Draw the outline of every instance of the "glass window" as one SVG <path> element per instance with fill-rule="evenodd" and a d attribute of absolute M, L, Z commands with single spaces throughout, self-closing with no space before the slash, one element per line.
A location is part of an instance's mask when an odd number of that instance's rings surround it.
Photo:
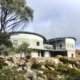
<path fill-rule="evenodd" d="M 41 45 L 40 44 L 40 42 L 37 42 L 37 46 Z"/>

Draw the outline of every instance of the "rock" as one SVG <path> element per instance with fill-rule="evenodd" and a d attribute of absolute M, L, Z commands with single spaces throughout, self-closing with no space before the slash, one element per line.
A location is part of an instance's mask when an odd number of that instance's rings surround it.
<path fill-rule="evenodd" d="M 48 69 L 52 70 L 53 72 L 54 70 L 54 68 L 49 66 Z"/>
<path fill-rule="evenodd" d="M 38 75 L 37 80 L 47 80 L 47 78 L 44 74 L 43 77 L 39 77 Z"/>
<path fill-rule="evenodd" d="M 38 69 L 38 73 L 43 74 L 43 71 L 39 70 Z"/>
<path fill-rule="evenodd" d="M 30 78 L 26 78 L 25 80 L 32 80 Z"/>
<path fill-rule="evenodd" d="M 17 69 L 18 72 L 23 70 L 22 69 L 21 67 Z"/>
<path fill-rule="evenodd" d="M 72 64 L 68 64 L 68 67 L 73 68 Z"/>
<path fill-rule="evenodd" d="M 24 76 L 28 78 L 31 78 L 32 80 L 36 80 L 37 77 L 35 72 L 29 69 L 28 68 Z"/>
<path fill-rule="evenodd" d="M 45 69 L 47 68 L 43 65 L 42 64 L 41 69 Z"/>
<path fill-rule="evenodd" d="M 46 80 L 44 78 L 38 77 L 37 80 Z"/>

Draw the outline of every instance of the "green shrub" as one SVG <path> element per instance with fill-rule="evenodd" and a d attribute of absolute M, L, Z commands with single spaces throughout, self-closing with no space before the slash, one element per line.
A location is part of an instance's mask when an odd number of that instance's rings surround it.
<path fill-rule="evenodd" d="M 0 80 L 25 80 L 25 79 L 22 74 L 18 72 L 14 69 L 4 69 L 0 70 Z"/>
<path fill-rule="evenodd" d="M 34 62 L 31 67 L 33 69 L 41 69 L 41 64 L 39 63 Z"/>
<path fill-rule="evenodd" d="M 57 72 L 58 72 L 63 75 L 64 75 L 66 80 L 79 80 L 80 78 L 80 70 L 78 70 L 74 68 L 69 68 L 69 67 L 65 65 L 66 66 L 59 67 L 57 68 Z"/>
<path fill-rule="evenodd" d="M 30 59 L 31 57 L 31 55 L 27 55 L 26 58 L 26 59 Z"/>
<path fill-rule="evenodd" d="M 47 69 L 50 65 L 50 67 L 54 67 L 55 69 L 55 63 L 54 63 L 51 61 L 46 60 L 44 66 L 45 64 L 45 66 Z"/>
<path fill-rule="evenodd" d="M 59 60 L 65 64 L 69 63 L 68 62 L 68 59 L 63 57 L 60 57 Z"/>
<path fill-rule="evenodd" d="M 4 58 L 0 57 L 0 69 L 2 69 L 4 65 Z"/>
<path fill-rule="evenodd" d="M 44 74 L 46 75 L 48 80 L 59 80 L 57 79 L 56 79 L 58 74 L 57 71 L 53 70 L 55 71 L 49 70 L 44 70 Z"/>

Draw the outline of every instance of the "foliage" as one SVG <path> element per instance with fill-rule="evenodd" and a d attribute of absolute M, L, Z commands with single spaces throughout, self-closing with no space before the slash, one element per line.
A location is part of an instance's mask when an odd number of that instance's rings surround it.
<path fill-rule="evenodd" d="M 4 60 L 1 56 L 0 58 L 0 69 L 2 69 L 4 65 Z"/>
<path fill-rule="evenodd" d="M 34 62 L 31 67 L 33 69 L 41 69 L 41 64 L 39 63 Z"/>
<path fill-rule="evenodd" d="M 78 70 L 74 68 L 70 68 L 67 66 L 61 66 L 63 67 L 58 67 L 57 71 L 61 74 L 64 75 L 66 80 L 79 80 L 80 78 L 80 70 Z"/>
<path fill-rule="evenodd" d="M 16 69 L 4 69 L 0 70 L 0 80 L 26 80 L 23 75 L 22 73 L 16 71 Z"/>
<path fill-rule="evenodd" d="M 55 65 L 52 61 L 50 61 L 46 60 L 45 63 L 45 67 L 48 68 L 48 66 L 53 67 L 54 69 Z"/>
<path fill-rule="evenodd" d="M 23 23 L 26 23 L 30 21 L 33 17 L 33 10 L 26 4 L 26 0 L 0 0 L 0 21 L 1 27 L 0 28 L 0 32 L 6 32 L 12 29 L 16 30 L 17 28 L 23 26 Z M 21 26 L 18 26 L 19 25 Z"/>
<path fill-rule="evenodd" d="M 9 38 L 10 38 L 8 34 L 6 33 L 0 32 L 0 45 L 2 45 L 7 47 L 11 47 L 12 45 L 12 44 Z"/>
<path fill-rule="evenodd" d="M 65 64 L 69 63 L 68 62 L 68 59 L 63 57 L 60 57 L 59 60 Z"/>
<path fill-rule="evenodd" d="M 24 58 L 29 59 L 31 58 L 31 55 L 28 55 Z"/>
<path fill-rule="evenodd" d="M 12 47 L 12 43 L 9 38 L 10 38 L 8 34 L 6 33 L 0 32 L 0 53 L 2 54 L 3 52 L 4 55 L 8 55 L 8 53 L 6 49 Z"/>
<path fill-rule="evenodd" d="M 44 70 L 44 74 L 47 76 L 48 80 L 58 80 L 60 79 L 56 79 L 58 73 L 56 71 L 48 70 Z"/>
<path fill-rule="evenodd" d="M 29 44 L 25 42 L 22 43 L 22 44 L 17 47 L 16 52 L 21 53 L 29 54 L 27 53 L 29 53 L 29 49 L 28 48 Z"/>

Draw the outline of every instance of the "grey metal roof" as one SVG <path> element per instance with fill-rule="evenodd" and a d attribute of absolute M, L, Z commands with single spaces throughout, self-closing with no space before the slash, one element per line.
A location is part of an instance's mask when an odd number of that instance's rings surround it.
<path fill-rule="evenodd" d="M 76 38 L 72 37 L 61 37 L 57 38 L 49 39 L 48 42 L 58 41 L 61 40 L 65 40 L 67 38 L 74 39 L 76 42 Z"/>

